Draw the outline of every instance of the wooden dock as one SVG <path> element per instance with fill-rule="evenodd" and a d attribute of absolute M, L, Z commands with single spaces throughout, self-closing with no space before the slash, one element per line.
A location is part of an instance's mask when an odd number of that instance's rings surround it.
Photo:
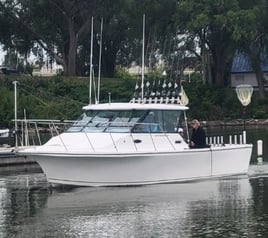
<path fill-rule="evenodd" d="M 36 163 L 35 161 L 24 156 L 18 155 L 13 147 L 0 147 L 0 166 L 4 166 L 15 165 L 21 164 Z"/>

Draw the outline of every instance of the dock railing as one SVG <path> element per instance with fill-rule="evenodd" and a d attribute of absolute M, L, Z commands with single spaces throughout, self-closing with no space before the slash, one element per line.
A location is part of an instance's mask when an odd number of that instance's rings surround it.
<path fill-rule="evenodd" d="M 223 146 L 229 144 L 229 145 L 236 144 L 246 144 L 246 135 L 244 131 L 243 134 L 233 134 L 228 136 L 228 142 L 225 141 L 226 137 L 222 136 L 207 136 L 206 139 L 206 143 L 212 146 Z"/>

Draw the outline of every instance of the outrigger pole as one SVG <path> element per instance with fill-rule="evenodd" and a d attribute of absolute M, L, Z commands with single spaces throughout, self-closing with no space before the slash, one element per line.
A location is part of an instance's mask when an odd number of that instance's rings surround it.
<path fill-rule="evenodd" d="M 92 15 L 91 26 L 91 38 L 90 53 L 90 71 L 89 86 L 89 104 L 91 104 L 92 90 L 92 70 L 93 64 L 92 66 L 93 52 L 93 17 Z"/>
<path fill-rule="evenodd" d="M 142 70 L 141 68 L 142 72 L 142 76 L 141 91 L 142 89 L 141 94 L 141 98 L 143 101 L 144 95 L 144 53 L 145 49 L 144 51 L 145 47 L 145 14 L 143 14 L 143 35 L 142 50 Z"/>
<path fill-rule="evenodd" d="M 99 56 L 99 62 L 98 77 L 98 84 L 97 91 L 98 89 L 97 94 L 97 103 L 99 103 L 100 93 L 100 83 L 101 67 L 102 47 L 102 42 L 103 26 L 103 16 L 101 19 L 101 26 L 100 41 Z"/>

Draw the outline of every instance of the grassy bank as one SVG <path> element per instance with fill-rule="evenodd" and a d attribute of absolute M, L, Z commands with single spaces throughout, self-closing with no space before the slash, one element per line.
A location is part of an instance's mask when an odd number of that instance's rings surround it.
<path fill-rule="evenodd" d="M 0 115 L 1 119 L 0 124 L 1 127 L 12 127 L 12 120 L 14 117 L 14 89 L 13 80 L 18 81 L 17 91 L 18 91 L 17 101 L 18 113 L 18 118 L 23 118 L 25 113 L 27 118 L 38 119 L 58 119 L 62 120 L 67 119 L 71 120 L 76 119 L 81 112 L 81 108 L 89 102 L 89 78 L 67 77 L 56 76 L 50 78 L 19 76 L 0 76 Z M 184 88 L 190 100 L 189 104 L 190 110 L 188 114 L 189 119 L 195 118 L 207 121 L 215 120 L 226 121 L 243 117 L 243 109 L 236 96 L 234 89 L 228 88 L 217 88 L 204 85 L 196 79 L 189 83 L 184 83 Z M 107 102 L 110 94 L 112 101 L 129 101 L 132 97 L 134 90 L 136 78 L 121 75 L 117 78 L 101 78 L 100 102 Z M 262 119 L 268 118 L 267 107 L 268 109 L 268 103 L 267 99 L 261 99 L 254 93 L 251 104 L 247 108 L 245 118 Z M 92 92 L 93 97 L 95 92 Z"/>

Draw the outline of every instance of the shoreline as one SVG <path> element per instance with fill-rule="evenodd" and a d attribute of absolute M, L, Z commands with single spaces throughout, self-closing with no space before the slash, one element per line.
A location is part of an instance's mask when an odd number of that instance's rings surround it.
<path fill-rule="evenodd" d="M 228 120 L 224 121 L 220 120 L 210 121 L 200 121 L 202 126 L 207 127 L 217 127 L 234 126 L 243 126 L 244 124 L 244 120 L 242 119 L 236 119 L 232 120 Z M 264 126 L 268 125 L 268 119 L 246 119 L 245 121 L 245 125 L 248 126 Z"/>

